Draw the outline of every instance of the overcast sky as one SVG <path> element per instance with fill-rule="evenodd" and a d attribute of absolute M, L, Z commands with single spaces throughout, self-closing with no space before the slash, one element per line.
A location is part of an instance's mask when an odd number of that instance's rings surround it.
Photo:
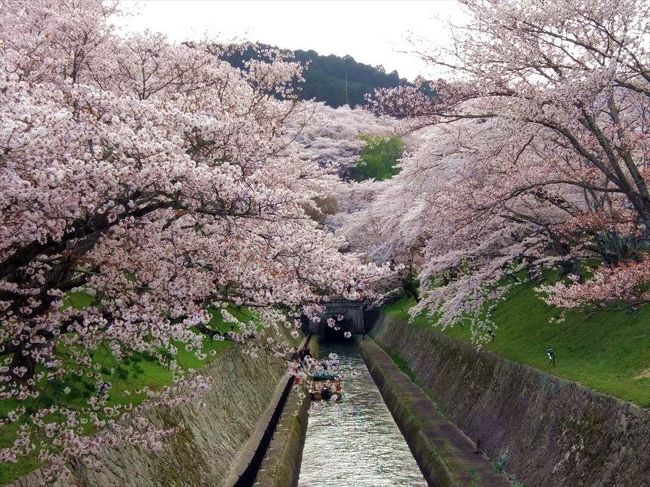
<path fill-rule="evenodd" d="M 133 32 L 147 29 L 164 33 L 173 41 L 208 38 L 224 41 L 233 40 L 257 41 L 290 49 L 312 49 L 321 54 L 351 55 L 359 62 L 374 65 L 383 65 L 387 71 L 398 70 L 400 76 L 412 79 L 419 74 L 435 76 L 414 54 L 401 52 L 415 49 L 407 39 L 414 36 L 427 38 L 429 43 L 445 43 L 447 33 L 443 22 L 447 19 L 461 24 L 465 17 L 455 0 L 409 1 L 366 0 L 330 1 L 308 0 L 281 1 L 172 0 L 123 0 L 121 7 L 128 15 L 116 21 L 125 32 Z"/>

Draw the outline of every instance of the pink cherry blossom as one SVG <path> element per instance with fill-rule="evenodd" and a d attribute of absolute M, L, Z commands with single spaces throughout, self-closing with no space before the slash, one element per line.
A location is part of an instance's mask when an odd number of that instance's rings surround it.
<path fill-rule="evenodd" d="M 283 355 L 292 348 L 285 340 L 265 341 L 257 326 L 272 328 L 287 322 L 287 316 L 310 313 L 331 295 L 356 299 L 373 295 L 373 285 L 386 271 L 343 250 L 347 244 L 310 217 L 310 211 L 339 184 L 335 173 L 305 154 L 305 147 L 295 140 L 296 131 L 310 123 L 311 104 L 301 104 L 288 95 L 304 69 L 295 61 L 271 50 L 240 71 L 221 60 L 218 45 L 198 43 L 172 44 L 161 35 L 148 33 L 119 38 L 109 22 L 115 9 L 99 0 L 0 0 L 0 234 L 0 398 L 22 401 L 38 397 L 45 382 L 80 374 L 97 384 L 97 392 L 80 411 L 72 408 L 62 393 L 54 406 L 28 413 L 23 409 L 16 413 L 27 420 L 13 447 L 0 450 L 0 460 L 9 461 L 35 450 L 50 466 L 49 475 L 56 476 L 69 456 L 79 457 L 91 467 L 102 449 L 124 440 L 158 449 L 169 432 L 136 421 L 128 428 L 118 421 L 123 414 L 138 415 L 138 407 L 106 405 L 111 388 L 91 352 L 104 347 L 118 360 L 137 352 L 146 353 L 171 368 L 179 384 L 151 395 L 148 405 L 161 401 L 170 404 L 203 392 L 210 385 L 198 375 L 182 371 L 174 359 L 179 345 L 201 357 L 204 336 L 251 343 L 249 353 Z M 257 311 L 258 320 L 250 324 L 238 323 L 225 307 L 246 306 Z M 210 308 L 220 310 L 224 319 L 237 327 L 226 335 L 210 327 Z M 81 310 L 64 304 L 72 291 L 85 293 L 91 302 Z M 94 424 L 102 434 L 85 438 L 84 424 Z M 70 356 L 64 363 L 55 352 L 63 346 Z"/>

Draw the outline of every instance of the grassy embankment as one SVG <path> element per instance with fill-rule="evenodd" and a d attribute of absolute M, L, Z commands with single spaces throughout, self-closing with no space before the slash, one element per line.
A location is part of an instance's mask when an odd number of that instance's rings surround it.
<path fill-rule="evenodd" d="M 172 372 L 152 357 L 138 353 L 121 361 L 116 361 L 105 347 L 93 353 L 95 362 L 100 364 L 106 381 L 111 383 L 108 405 L 132 404 L 136 405 L 142 402 L 146 396 L 128 393 L 146 386 L 153 390 L 157 390 L 172 383 Z M 97 393 L 96 384 L 89 379 L 70 373 L 64 380 L 49 381 L 40 388 L 43 392 L 39 398 L 22 402 L 28 411 L 50 406 L 65 396 L 65 404 L 70 407 L 81 408 L 89 397 Z M 177 359 L 179 365 L 185 369 L 195 369 L 208 363 L 222 353 L 232 347 L 232 342 L 205 338 L 203 351 L 208 356 L 202 361 L 192 352 L 179 345 Z M 37 454 L 19 459 L 18 463 L 0 463 L 0 485 L 10 482 L 32 471 L 40 466 Z M 1 429 L 0 448 L 13 445 L 21 421 Z M 79 309 L 89 305 L 92 300 L 91 296 L 81 293 L 71 293 L 66 299 L 66 306 L 72 306 Z M 211 328 L 225 332 L 231 330 L 231 325 L 224 322 L 219 313 L 212 312 Z M 230 308 L 229 312 L 242 322 L 248 322 L 255 317 L 249 310 Z M 0 401 L 0 417 L 4 418 L 9 411 L 15 410 L 19 403 L 14 400 Z M 60 347 L 58 355 L 65 362 L 68 354 Z M 88 434 L 94 433 L 94 429 L 88 428 Z"/>
<path fill-rule="evenodd" d="M 636 312 L 617 311 L 601 311 L 590 314 L 576 311 L 568 312 L 566 320 L 561 323 L 550 323 L 551 318 L 558 316 L 559 311 L 545 304 L 534 291 L 535 284 L 530 282 L 514 286 L 505 300 L 498 305 L 494 316 L 497 327 L 495 339 L 484 347 L 510 360 L 526 364 L 554 375 L 578 382 L 597 391 L 650 408 L 650 305 L 644 306 Z M 404 298 L 383 307 L 383 313 L 408 320 L 407 310 L 415 303 L 411 300 Z M 470 341 L 470 331 L 468 326 L 453 326 L 441 332 L 456 339 Z M 413 325 L 430 327 L 436 321 L 423 315 L 413 319 Z M 550 365 L 545 353 L 549 347 L 555 351 L 557 360 L 555 368 Z"/>
<path fill-rule="evenodd" d="M 404 142 L 399 136 L 378 136 L 362 135 L 361 138 L 365 143 L 360 155 L 359 161 L 353 171 L 353 176 L 355 180 L 360 181 L 371 179 L 378 181 L 389 179 L 400 171 L 396 166 L 398 159 L 402 157 L 404 148 Z"/>

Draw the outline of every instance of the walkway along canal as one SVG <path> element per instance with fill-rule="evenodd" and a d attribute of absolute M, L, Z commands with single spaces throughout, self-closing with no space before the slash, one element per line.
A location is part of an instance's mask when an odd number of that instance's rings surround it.
<path fill-rule="evenodd" d="M 325 357 L 331 352 L 338 354 L 341 363 L 340 368 L 345 377 L 343 384 L 344 395 L 341 401 L 323 404 L 320 408 L 311 408 L 299 481 L 299 487 L 335 486 L 340 487 L 423 486 L 427 485 L 405 440 L 399 430 L 354 343 L 321 345 L 321 356 Z"/>

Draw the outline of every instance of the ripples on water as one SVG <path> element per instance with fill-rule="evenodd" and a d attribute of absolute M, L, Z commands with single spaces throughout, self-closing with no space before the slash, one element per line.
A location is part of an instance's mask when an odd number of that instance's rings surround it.
<path fill-rule="evenodd" d="M 423 486 L 427 485 L 402 435 L 394 421 L 355 346 L 351 345 L 333 345 L 320 348 L 323 356 L 333 352 L 338 354 L 345 377 L 343 384 L 343 399 L 336 403 L 326 404 L 322 409 L 311 409 L 300 473 L 299 487 L 343 486 L 366 487 Z"/>

